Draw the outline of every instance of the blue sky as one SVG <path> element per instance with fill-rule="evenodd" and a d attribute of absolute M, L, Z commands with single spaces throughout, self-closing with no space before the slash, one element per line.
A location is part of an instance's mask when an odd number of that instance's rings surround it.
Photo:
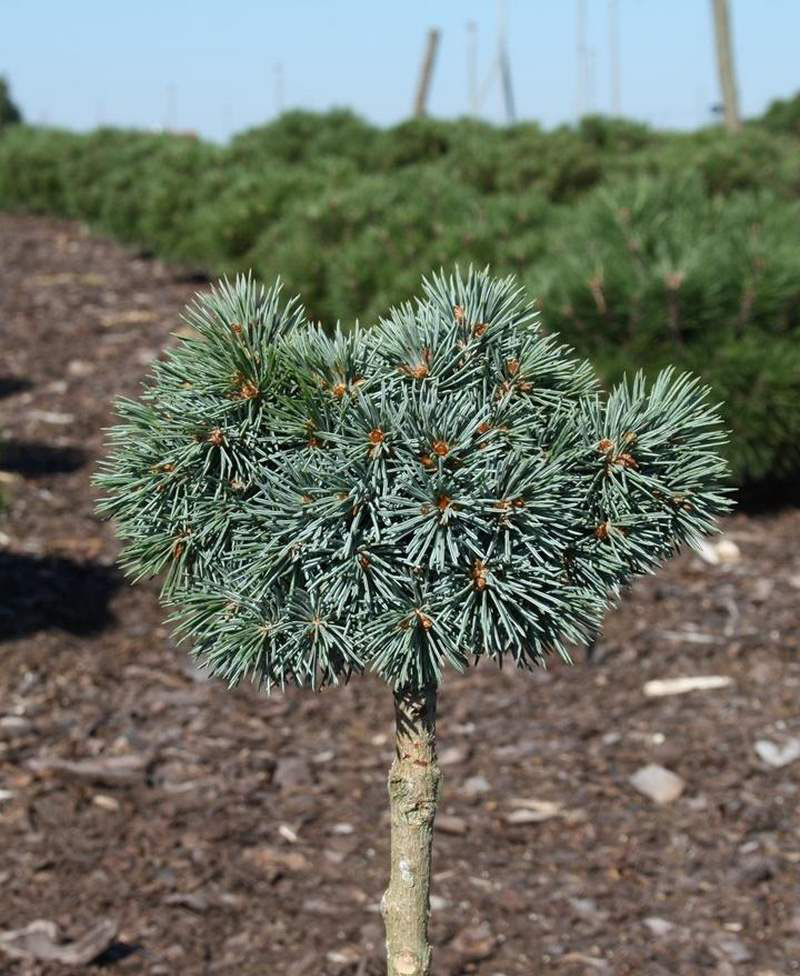
<path fill-rule="evenodd" d="M 8 76 L 15 98 L 29 120 L 82 130 L 104 124 L 188 129 L 218 140 L 275 116 L 278 107 L 318 109 L 346 105 L 375 123 L 392 124 L 409 115 L 426 30 L 439 26 L 442 38 L 429 105 L 431 115 L 450 117 L 468 112 L 467 21 L 477 23 L 479 76 L 487 74 L 496 41 L 497 5 L 493 0 L 372 0 L 228 0 L 224 3 L 207 0 L 0 0 L 0 72 Z M 709 0 L 618 0 L 622 114 L 666 127 L 692 127 L 710 120 L 709 107 L 718 97 Z M 579 105 L 575 0 L 507 0 L 509 45 L 518 115 L 551 125 L 574 120 Z M 797 40 L 800 35 L 799 0 L 731 0 L 734 41 L 743 114 L 758 114 L 772 98 L 789 96 L 800 88 Z M 591 107 L 600 112 L 611 110 L 608 0 L 587 0 L 586 42 L 591 51 Z M 488 120 L 503 120 L 499 88 L 494 85 L 480 111 Z"/>

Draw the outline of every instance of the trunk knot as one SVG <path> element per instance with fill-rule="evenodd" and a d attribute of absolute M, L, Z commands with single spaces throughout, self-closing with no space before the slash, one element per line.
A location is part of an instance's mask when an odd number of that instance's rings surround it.
<path fill-rule="evenodd" d="M 404 859 L 400 859 L 398 867 L 402 879 L 404 883 L 410 886 L 413 886 L 415 882 L 414 874 L 411 865 Z"/>
<path fill-rule="evenodd" d="M 418 976 L 421 972 L 418 959 L 416 955 L 410 952 L 402 952 L 394 961 L 394 971 L 401 976 Z"/>

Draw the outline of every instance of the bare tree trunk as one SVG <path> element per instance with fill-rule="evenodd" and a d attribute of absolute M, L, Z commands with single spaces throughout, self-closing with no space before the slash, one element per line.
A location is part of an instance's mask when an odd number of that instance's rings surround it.
<path fill-rule="evenodd" d="M 712 0 L 712 5 L 717 53 L 718 67 L 723 100 L 724 115 L 726 128 L 730 131 L 738 131 L 741 127 L 731 37 L 728 0 Z"/>
<path fill-rule="evenodd" d="M 429 976 L 431 959 L 428 930 L 432 835 L 440 778 L 435 746 L 436 688 L 430 687 L 417 692 L 395 692 L 396 754 L 390 770 L 388 784 L 391 814 L 391 861 L 390 880 L 381 905 L 386 931 L 388 976 Z"/>

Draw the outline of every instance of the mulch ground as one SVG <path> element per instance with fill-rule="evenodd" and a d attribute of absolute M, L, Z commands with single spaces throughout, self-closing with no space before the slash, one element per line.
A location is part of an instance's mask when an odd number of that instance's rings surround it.
<path fill-rule="evenodd" d="M 117 939 L 96 961 L 81 967 L 0 957 L 0 972 L 11 976 L 83 973 L 314 976 L 378 976 L 382 971 L 382 930 L 378 906 L 387 875 L 386 773 L 391 757 L 391 696 L 371 677 L 316 695 L 296 691 L 266 699 L 247 686 L 234 691 L 204 680 L 165 628 L 154 585 L 129 586 L 116 573 L 114 533 L 94 516 L 90 478 L 116 394 L 135 394 L 146 367 L 179 325 L 179 310 L 201 284 L 64 222 L 0 215 L 0 426 L 6 439 L 0 486 L 7 503 L 0 527 L 0 930 L 47 918 L 76 940 L 101 918 L 118 922 Z M 754 749 L 759 739 L 783 746 L 800 736 L 799 626 L 800 510 L 763 515 L 736 514 L 723 528 L 741 557 L 715 566 L 687 553 L 635 587 L 622 608 L 610 615 L 594 660 L 528 675 L 483 668 L 448 678 L 441 699 L 439 728 L 444 788 L 435 848 L 432 930 L 437 975 L 523 976 L 752 974 L 782 976 L 800 972 L 800 761 L 772 767 Z M 666 767 L 686 781 L 682 795 L 660 806 L 634 789 L 628 778 L 650 762 Z M 642 688 L 649 679 L 714 674 L 733 679 L 727 688 L 649 699 Z"/>

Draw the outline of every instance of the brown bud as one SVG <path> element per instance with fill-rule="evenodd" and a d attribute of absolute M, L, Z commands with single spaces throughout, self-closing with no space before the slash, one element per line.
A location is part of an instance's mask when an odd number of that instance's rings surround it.
<path fill-rule="evenodd" d="M 673 291 L 679 290 L 682 285 L 685 278 L 685 272 L 679 270 L 679 271 L 667 273 L 665 276 L 665 284 L 668 290 Z"/>
<path fill-rule="evenodd" d="M 347 391 L 347 386 L 343 383 L 337 383 L 332 387 L 331 392 L 332 396 L 337 399 L 342 399 Z"/>
<path fill-rule="evenodd" d="M 301 502 L 304 504 L 309 504 L 313 501 L 312 497 L 306 494 L 304 494 L 301 498 Z"/>
<path fill-rule="evenodd" d="M 509 375 L 513 376 L 517 374 L 519 370 L 519 361 L 513 358 L 506 362 L 506 368 L 509 374 Z"/>
<path fill-rule="evenodd" d="M 480 337 L 486 332 L 488 327 L 486 323 L 481 322 L 474 325 L 472 329 L 472 334 L 476 337 Z"/>
<path fill-rule="evenodd" d="M 433 452 L 437 455 L 441 457 L 446 457 L 448 454 L 450 449 L 448 443 L 442 440 L 438 440 L 432 445 Z"/>
<path fill-rule="evenodd" d="M 609 453 L 614 450 L 615 446 L 615 442 L 607 438 L 604 438 L 599 441 L 597 448 L 598 452 L 605 453 Z"/>
<path fill-rule="evenodd" d="M 611 529 L 611 524 L 609 520 L 597 526 L 594 531 L 595 537 L 599 540 L 604 541 L 608 540 Z"/>
<path fill-rule="evenodd" d="M 520 509 L 525 507 L 525 501 L 521 497 L 517 497 L 512 503 L 514 508 Z"/>
<path fill-rule="evenodd" d="M 451 500 L 449 496 L 445 495 L 442 495 L 437 498 L 437 506 L 440 511 L 444 512 L 451 504 Z"/>
<path fill-rule="evenodd" d="M 456 305 L 453 309 L 453 314 L 456 321 L 461 322 L 464 320 L 464 310 L 462 306 Z"/>
<path fill-rule="evenodd" d="M 316 437 L 312 435 L 308 440 L 308 447 L 314 449 L 321 448 L 321 441 Z"/>
<path fill-rule="evenodd" d="M 420 624 L 425 631 L 432 629 L 433 624 L 432 620 L 425 614 L 420 610 L 416 608 L 415 613 Z"/>
<path fill-rule="evenodd" d="M 359 558 L 359 563 L 362 569 L 366 570 L 370 564 L 370 560 L 366 554 L 361 554 Z"/>
<path fill-rule="evenodd" d="M 207 439 L 209 443 L 215 446 L 221 446 L 225 441 L 223 433 L 220 428 L 215 428 L 211 430 Z"/>
<path fill-rule="evenodd" d="M 424 467 L 429 469 L 435 467 L 435 462 L 429 454 L 421 454 L 419 459 L 421 463 Z"/>
<path fill-rule="evenodd" d="M 243 330 L 241 324 L 237 322 L 233 322 L 230 326 L 231 331 L 237 336 L 241 335 Z"/>
<path fill-rule="evenodd" d="M 399 367 L 399 371 L 405 375 L 418 380 L 425 379 L 429 374 L 428 366 L 423 362 L 411 365 L 407 364 Z"/>
<path fill-rule="evenodd" d="M 474 582 L 475 589 L 480 590 L 484 590 L 487 584 L 485 564 L 480 560 L 476 559 L 473 565 L 471 574 Z"/>
<path fill-rule="evenodd" d="M 243 399 L 251 399 L 259 395 L 259 390 L 257 386 L 249 380 L 247 380 L 242 385 L 240 389 L 240 394 Z"/>
<path fill-rule="evenodd" d="M 614 458 L 614 463 L 626 468 L 638 469 L 638 465 L 636 461 L 630 453 L 621 453 Z"/>

